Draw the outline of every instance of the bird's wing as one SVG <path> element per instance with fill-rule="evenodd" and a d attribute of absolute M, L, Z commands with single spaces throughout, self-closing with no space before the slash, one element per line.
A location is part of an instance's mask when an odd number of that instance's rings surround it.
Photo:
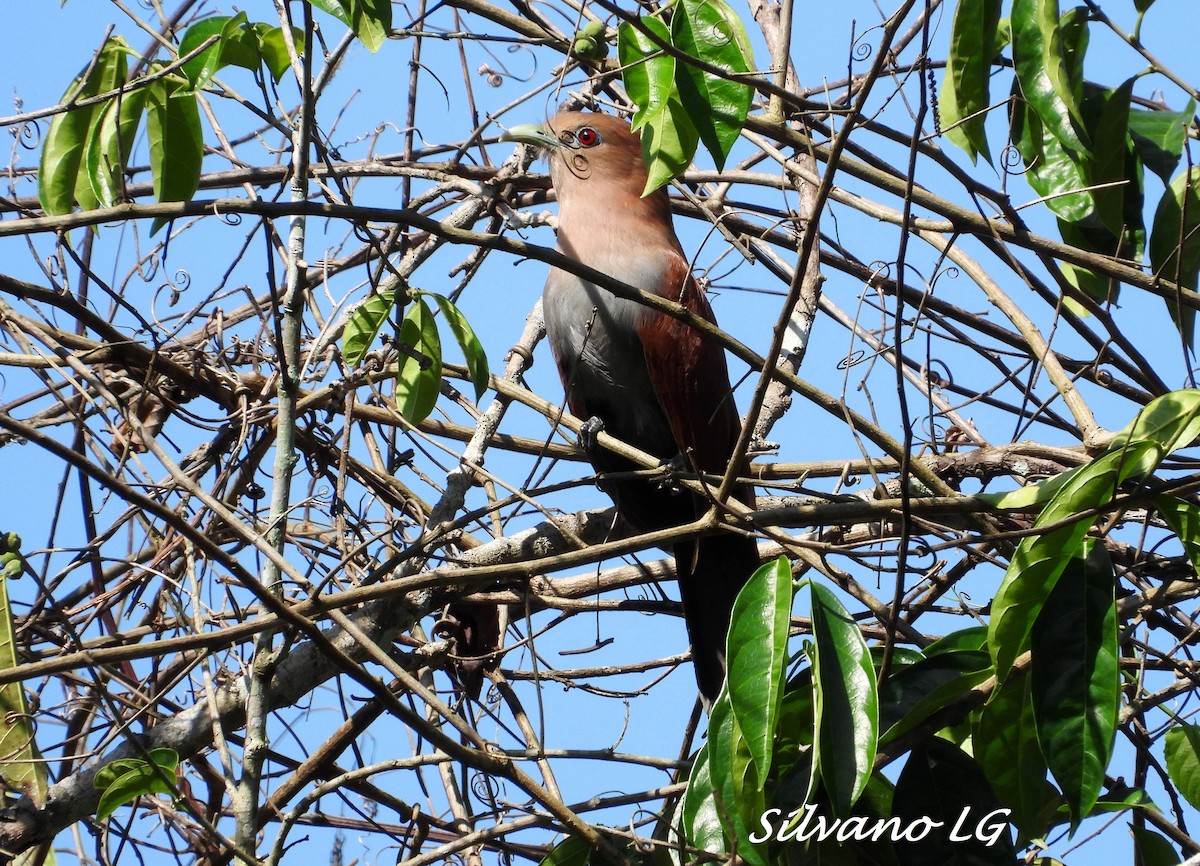
<path fill-rule="evenodd" d="M 677 319 L 658 313 L 645 316 L 638 330 L 650 378 L 658 399 L 670 423 L 679 450 L 694 469 L 716 473 L 724 472 L 738 436 L 740 424 L 732 392 L 724 352 L 720 344 Z M 685 259 L 681 255 L 668 266 L 658 294 L 680 303 L 691 311 L 715 324 L 715 318 L 707 301 L 691 274 Z"/>

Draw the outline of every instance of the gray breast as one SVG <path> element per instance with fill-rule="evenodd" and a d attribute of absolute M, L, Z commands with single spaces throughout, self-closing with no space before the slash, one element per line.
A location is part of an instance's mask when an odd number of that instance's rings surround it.
<path fill-rule="evenodd" d="M 589 412 L 601 418 L 610 433 L 660 457 L 674 457 L 677 447 L 646 370 L 645 359 L 637 333 L 637 326 L 648 311 L 642 305 L 620 298 L 567 272 L 552 268 L 544 293 L 544 313 L 549 341 L 569 387 L 577 390 Z"/>

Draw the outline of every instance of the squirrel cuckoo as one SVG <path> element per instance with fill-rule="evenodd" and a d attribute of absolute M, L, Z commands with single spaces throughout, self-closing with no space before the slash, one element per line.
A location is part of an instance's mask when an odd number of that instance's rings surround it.
<path fill-rule="evenodd" d="M 602 476 L 637 469 L 632 463 L 594 445 L 593 431 L 600 429 L 665 461 L 681 458 L 684 465 L 696 472 L 725 473 L 741 428 L 722 347 L 690 326 L 636 302 L 619 297 L 566 271 L 553 268 L 545 286 L 543 304 L 547 333 L 572 413 L 588 421 L 581 441 L 600 477 L 600 486 L 614 501 L 620 514 L 638 531 L 660 530 L 695 520 L 708 511 L 708 503 L 694 494 L 680 493 L 643 479 L 607 480 Z M 563 112 L 545 124 L 513 126 L 500 139 L 533 145 L 546 153 L 559 206 L 558 247 L 562 253 L 630 285 L 666 298 L 715 323 L 711 308 L 692 275 L 674 228 L 666 189 L 642 196 L 648 178 L 638 137 L 623 120 L 604 114 Z M 747 535 L 724 532 L 674 544 L 673 552 L 698 686 L 707 706 L 716 699 L 725 677 L 725 643 L 735 596 L 759 563 L 756 541 Z M 750 507 L 755 497 L 750 486 L 739 486 L 733 495 Z"/>

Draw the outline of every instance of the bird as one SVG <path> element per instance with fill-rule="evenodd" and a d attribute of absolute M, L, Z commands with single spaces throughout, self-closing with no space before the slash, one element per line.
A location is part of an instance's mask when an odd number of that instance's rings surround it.
<path fill-rule="evenodd" d="M 717 341 L 675 318 L 630 299 L 624 299 L 565 270 L 552 267 L 543 292 L 543 307 L 547 336 L 573 415 L 586 420 L 580 439 L 605 491 L 613 500 L 619 514 L 638 532 L 666 529 L 698 519 L 710 509 L 703 497 L 642 478 L 614 477 L 640 467 L 594 443 L 599 429 L 666 462 L 697 472 L 723 474 L 729 465 L 741 428 L 723 348 Z M 648 174 L 639 137 L 623 119 L 603 113 L 565 111 L 544 123 L 511 126 L 500 139 L 534 146 L 545 154 L 558 204 L 557 247 L 562 254 L 632 286 L 677 303 L 715 325 L 715 316 L 692 271 L 674 228 L 668 194 L 662 187 L 643 196 Z M 725 678 L 725 646 L 735 596 L 759 564 L 758 545 L 751 535 L 726 530 L 673 544 L 673 554 L 697 684 L 706 709 L 717 700 Z M 752 509 L 755 494 L 748 484 L 738 484 L 731 494 Z"/>

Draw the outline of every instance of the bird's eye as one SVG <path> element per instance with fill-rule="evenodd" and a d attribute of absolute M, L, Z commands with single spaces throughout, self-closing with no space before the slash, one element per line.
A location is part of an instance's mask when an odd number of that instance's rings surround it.
<path fill-rule="evenodd" d="M 583 127 L 577 131 L 576 137 L 579 144 L 585 147 L 590 147 L 594 146 L 600 142 L 600 137 L 596 130 L 590 127 Z"/>

